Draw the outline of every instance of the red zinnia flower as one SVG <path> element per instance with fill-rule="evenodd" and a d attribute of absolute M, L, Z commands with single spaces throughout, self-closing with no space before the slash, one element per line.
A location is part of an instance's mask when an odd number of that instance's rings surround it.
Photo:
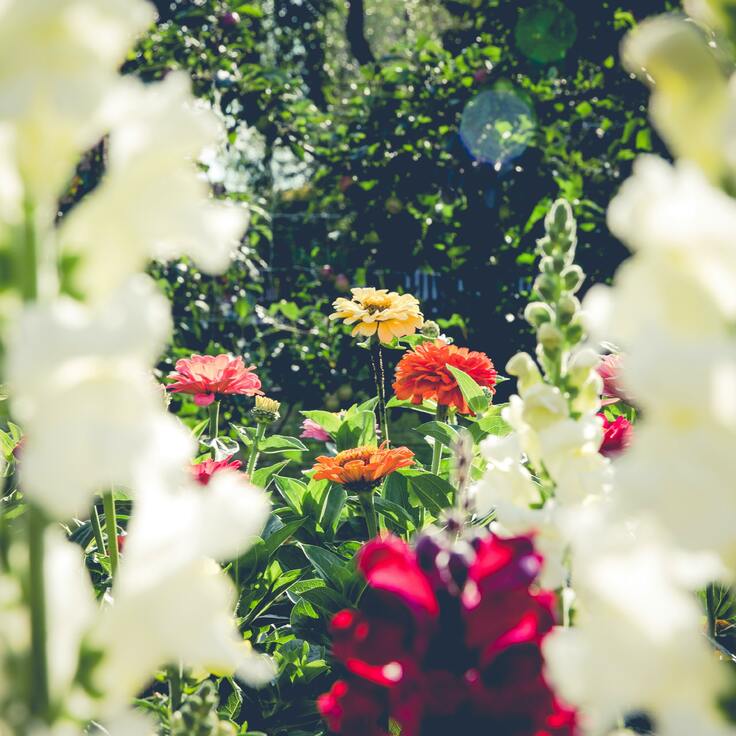
<path fill-rule="evenodd" d="M 238 471 L 242 464 L 239 460 L 232 461 L 232 455 L 218 461 L 210 459 L 191 465 L 190 469 L 196 481 L 203 485 L 208 485 L 211 479 L 213 474 L 227 468 Z"/>
<path fill-rule="evenodd" d="M 318 707 L 332 732 L 345 735 L 385 736 L 390 719 L 399 724 L 403 736 L 432 736 L 453 732 L 474 736 L 491 732 L 511 736 L 575 736 L 576 714 L 560 704 L 544 677 L 544 664 L 540 644 L 553 624 L 553 596 L 530 588 L 542 563 L 529 537 L 506 539 L 490 536 L 473 542 L 423 535 L 418 542 L 418 554 L 402 541 L 390 536 L 368 542 L 358 554 L 357 565 L 368 583 L 359 611 L 340 611 L 332 620 L 333 653 L 348 673 L 318 700 Z"/>
<path fill-rule="evenodd" d="M 432 401 L 445 406 L 453 406 L 462 414 L 473 413 L 465 400 L 454 376 L 447 368 L 448 364 L 465 372 L 479 385 L 494 392 L 497 374 L 492 362 L 485 353 L 473 351 L 448 344 L 441 340 L 426 342 L 405 353 L 396 367 L 396 377 L 393 387 L 397 398 L 419 404 L 425 401 Z"/>
<path fill-rule="evenodd" d="M 609 421 L 602 412 L 597 415 L 602 418 L 603 424 L 603 437 L 599 451 L 602 454 L 608 457 L 614 457 L 624 451 L 629 445 L 632 439 L 633 433 L 633 426 L 624 416 L 618 416 L 614 421 Z"/>
<path fill-rule="evenodd" d="M 233 358 L 226 354 L 214 356 L 206 356 L 195 354 L 190 358 L 178 360 L 174 371 L 169 374 L 168 379 L 175 381 L 167 387 L 169 391 L 193 394 L 195 403 L 199 406 L 207 406 L 213 402 L 218 394 L 262 395 L 260 380 L 253 371 L 255 366 L 246 367 L 241 357 Z"/>

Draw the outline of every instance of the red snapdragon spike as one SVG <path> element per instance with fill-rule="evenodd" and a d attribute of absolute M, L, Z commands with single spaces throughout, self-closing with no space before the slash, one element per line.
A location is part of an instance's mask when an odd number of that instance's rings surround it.
<path fill-rule="evenodd" d="M 329 691 L 318 698 L 317 705 L 319 712 L 325 719 L 332 733 L 348 736 L 389 736 L 381 724 L 387 717 L 387 699 L 384 693 L 378 688 L 358 680 L 348 683 L 342 680 L 337 680 Z"/>
<path fill-rule="evenodd" d="M 618 416 L 615 420 L 609 421 L 603 413 L 599 414 L 603 421 L 603 437 L 599 451 L 604 455 L 608 457 L 614 457 L 620 454 L 630 445 L 633 434 L 633 426 L 624 416 Z"/>
<path fill-rule="evenodd" d="M 542 563 L 530 537 L 503 539 L 490 537 L 467 541 L 436 532 L 431 540 L 420 538 L 416 554 L 403 542 L 393 537 L 369 541 L 358 557 L 358 565 L 369 585 L 361 600 L 361 611 L 341 611 L 333 621 L 333 653 L 349 674 L 320 700 L 319 707 L 332 731 L 339 734 L 384 734 L 390 719 L 400 725 L 402 736 L 445 736 L 449 731 L 476 736 L 489 733 L 510 736 L 576 736 L 575 714 L 561 706 L 545 679 L 541 643 L 552 626 L 554 596 L 529 589 Z M 455 555 L 458 559 L 457 570 L 450 568 Z"/>
<path fill-rule="evenodd" d="M 383 538 L 371 540 L 360 551 L 357 559 L 358 567 L 372 588 L 396 595 L 401 600 L 411 609 L 422 611 L 432 616 L 436 616 L 439 610 L 438 602 L 427 577 L 419 567 L 414 552 L 398 538 L 389 535 Z"/>
<path fill-rule="evenodd" d="M 208 485 L 213 475 L 218 472 L 227 468 L 238 471 L 242 464 L 241 461 L 232 461 L 232 455 L 218 461 L 208 459 L 190 466 L 190 469 L 196 481 L 203 485 Z"/>
<path fill-rule="evenodd" d="M 331 627 L 333 642 L 333 654 L 340 660 L 346 663 L 349 669 L 356 669 L 350 663 L 360 662 L 380 668 L 390 664 L 409 660 L 417 654 L 417 647 L 421 646 L 420 633 L 417 622 L 406 608 L 395 600 L 378 594 L 369 614 L 358 611 L 345 610 L 338 613 L 332 620 Z M 381 684 L 391 685 L 396 679 L 391 670 L 395 672 L 396 668 L 390 668 L 390 672 L 379 676 L 387 680 Z"/>

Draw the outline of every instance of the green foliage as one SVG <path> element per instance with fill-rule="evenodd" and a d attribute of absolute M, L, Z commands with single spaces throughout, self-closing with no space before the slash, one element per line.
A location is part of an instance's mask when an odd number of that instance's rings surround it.
<path fill-rule="evenodd" d="M 181 67 L 192 73 L 196 92 L 221 112 L 230 136 L 212 175 L 217 194 L 250 203 L 253 221 L 239 259 L 225 276 L 211 280 L 185 264 L 156 269 L 175 305 L 177 331 L 172 359 L 193 351 L 229 350 L 257 364 L 271 395 L 287 403 L 334 410 L 353 402 L 353 393 L 370 387 L 370 371 L 340 328 L 326 324 L 329 303 L 354 283 L 406 288 L 421 297 L 427 314 L 462 341 L 504 363 L 522 338 L 532 343 L 517 321 L 535 269 L 534 245 L 550 202 L 559 194 L 572 202 L 583 235 L 578 258 L 593 282 L 607 279 L 625 253 L 605 228 L 604 209 L 637 153 L 662 149 L 645 120 L 646 90 L 620 70 L 617 50 L 623 33 L 641 18 L 671 8 L 668 0 L 580 4 L 555 0 L 407 3 L 402 15 L 391 1 L 374 0 L 365 30 L 371 63 L 355 62 L 356 37 L 345 37 L 343 4 L 324 0 L 296 5 L 281 0 L 170 2 L 160 2 L 161 20 L 128 61 L 127 70 L 149 79 Z M 495 95 L 497 114 L 489 140 L 514 142 L 514 154 L 487 163 L 474 159 L 460 135 L 463 113 L 487 95 Z M 523 132 L 504 116 L 505 104 L 532 111 Z"/>

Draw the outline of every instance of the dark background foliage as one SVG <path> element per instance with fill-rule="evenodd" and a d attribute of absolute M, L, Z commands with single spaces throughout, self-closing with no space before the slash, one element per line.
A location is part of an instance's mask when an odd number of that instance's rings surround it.
<path fill-rule="evenodd" d="M 426 313 L 461 344 L 487 352 L 501 369 L 512 353 L 531 341 L 520 316 L 534 268 L 533 248 L 545 210 L 557 195 L 571 200 L 582 231 L 579 259 L 592 281 L 607 280 L 626 253 L 605 228 L 605 208 L 638 153 L 660 148 L 646 120 L 646 90 L 621 69 L 617 54 L 622 35 L 641 18 L 669 9 L 667 0 L 604 1 L 596 0 L 413 0 L 266 0 L 242 3 L 237 0 L 159 0 L 160 21 L 127 62 L 127 71 L 152 80 L 181 67 L 193 76 L 195 92 L 221 113 L 230 134 L 209 170 L 216 194 L 249 203 L 253 221 L 235 265 L 219 279 L 204 276 L 186 262 L 154 269 L 175 304 L 176 332 L 171 359 L 194 352 L 231 351 L 256 364 L 269 394 L 291 406 L 339 408 L 371 388 L 367 362 L 341 328 L 327 323 L 331 300 L 358 284 L 413 291 L 422 301 Z M 495 130 L 486 139 L 466 126 L 472 119 Z"/>

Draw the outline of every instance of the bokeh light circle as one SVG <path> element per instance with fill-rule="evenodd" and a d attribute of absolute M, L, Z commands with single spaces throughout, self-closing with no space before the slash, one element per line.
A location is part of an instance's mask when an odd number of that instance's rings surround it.
<path fill-rule="evenodd" d="M 505 164 L 521 155 L 533 140 L 536 126 L 533 108 L 522 96 L 511 88 L 497 88 L 481 92 L 472 99 L 463 110 L 460 125 L 460 138 L 471 156 L 480 162 L 492 164 L 499 171 Z"/>
<path fill-rule="evenodd" d="M 515 30 L 516 43 L 523 54 L 530 59 L 539 63 L 550 63 L 562 60 L 577 39 L 577 25 L 575 16 L 561 0 L 541 0 L 522 11 L 519 17 Z"/>

